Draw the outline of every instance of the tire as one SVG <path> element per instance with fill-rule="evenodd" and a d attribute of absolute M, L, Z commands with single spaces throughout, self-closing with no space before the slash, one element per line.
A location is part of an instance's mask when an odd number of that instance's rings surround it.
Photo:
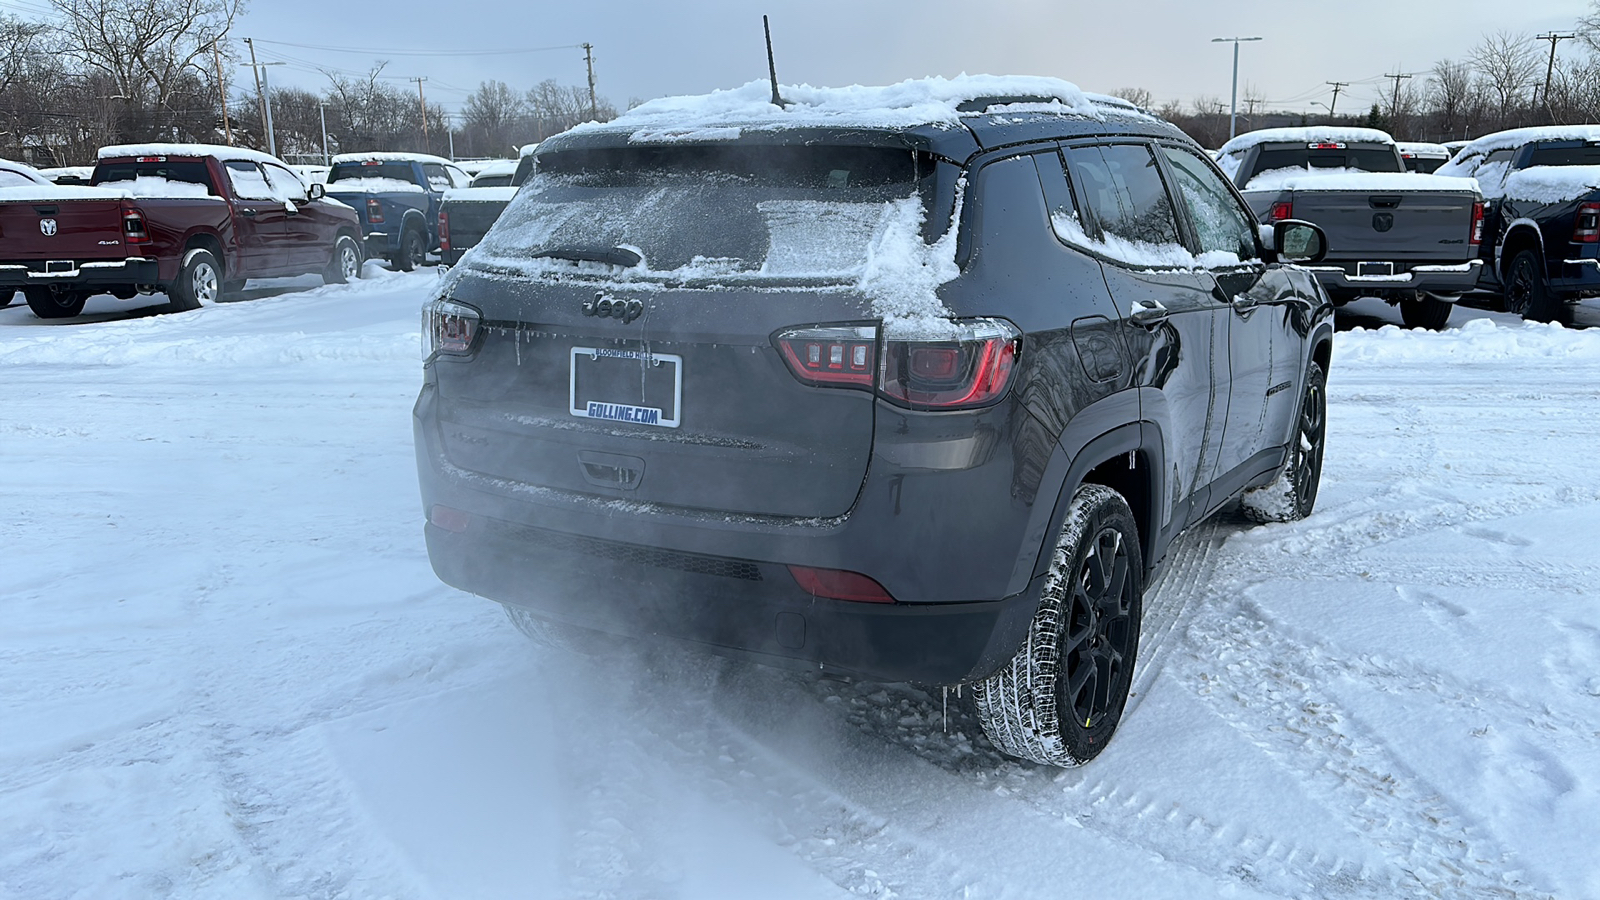
<path fill-rule="evenodd" d="M 407 228 L 402 236 L 400 250 L 392 260 L 394 267 L 398 270 L 404 272 L 410 272 L 425 261 L 426 251 L 425 240 L 421 232 L 414 228 Z"/>
<path fill-rule="evenodd" d="M 352 237 L 341 234 L 335 242 L 332 257 L 322 276 L 325 284 L 345 284 L 354 279 L 360 278 L 363 259 L 360 247 Z"/>
<path fill-rule="evenodd" d="M 1443 330 L 1449 320 L 1454 305 L 1425 292 L 1416 297 L 1403 299 L 1399 303 L 1402 320 L 1407 328 L 1412 329 Z"/>
<path fill-rule="evenodd" d="M 1294 521 L 1308 517 L 1313 510 L 1319 489 L 1326 439 L 1326 376 L 1319 364 L 1312 362 L 1307 373 L 1306 384 L 1284 466 L 1271 484 L 1245 492 L 1241 499 L 1241 509 L 1248 518 L 1261 523 Z"/>
<path fill-rule="evenodd" d="M 27 304 L 36 316 L 42 319 L 58 319 L 74 317 L 82 313 L 88 294 L 80 291 L 54 291 L 47 287 L 32 287 L 23 289 Z"/>
<path fill-rule="evenodd" d="M 1087 763 L 1103 750 L 1120 722 L 1131 685 L 1141 624 L 1144 569 L 1136 523 L 1124 497 L 1109 488 L 1088 483 L 1076 490 L 1055 547 L 1038 608 L 1023 646 L 1000 670 L 977 684 L 974 694 L 978 719 L 986 735 L 1001 753 L 1042 764 L 1069 767 Z"/>
<path fill-rule="evenodd" d="M 521 607 L 505 604 L 504 608 L 508 618 L 519 631 L 540 649 L 589 656 L 604 656 L 615 652 L 617 645 L 613 642 L 623 640 L 599 632 L 545 619 Z"/>
<path fill-rule="evenodd" d="M 0 302 L 0 308 L 9 307 L 15 298 L 16 292 L 15 290 L 6 290 L 4 291 L 0 291 L 0 297 L 3 297 L 3 302 Z"/>
<path fill-rule="evenodd" d="M 188 251 L 184 256 L 178 275 L 167 291 L 172 306 L 181 311 L 188 311 L 216 301 L 222 295 L 223 285 L 220 266 L 214 255 L 208 250 L 196 248 Z"/>
<path fill-rule="evenodd" d="M 1504 286 L 1505 311 L 1519 315 L 1525 319 L 1542 322 L 1553 322 L 1561 319 L 1566 304 L 1551 291 L 1547 283 L 1541 256 L 1536 250 L 1526 249 L 1516 254 L 1508 268 Z"/>

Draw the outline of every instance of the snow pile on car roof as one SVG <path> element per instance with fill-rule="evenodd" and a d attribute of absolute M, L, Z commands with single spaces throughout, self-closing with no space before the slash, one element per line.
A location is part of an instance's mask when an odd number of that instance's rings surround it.
<path fill-rule="evenodd" d="M 1507 177 L 1503 187 L 1503 196 L 1513 199 L 1540 204 L 1556 204 L 1583 196 L 1600 188 L 1600 166 L 1535 166 L 1513 172 Z"/>
<path fill-rule="evenodd" d="M 441 157 L 420 153 L 371 151 L 340 154 L 334 156 L 331 161 L 334 166 L 344 163 L 375 161 L 382 162 L 413 162 L 432 163 L 446 165 L 456 165 L 449 160 Z"/>
<path fill-rule="evenodd" d="M 1600 124 L 1586 125 L 1542 126 L 1514 129 L 1493 133 L 1469 142 L 1456 157 L 1461 159 L 1474 154 L 1491 152 L 1495 150 L 1517 148 L 1529 143 L 1545 141 L 1579 140 L 1588 141 L 1600 141 Z"/>
<path fill-rule="evenodd" d="M 134 196 L 127 191 L 80 185 L 61 185 L 46 183 L 0 188 L 0 202 L 17 202 L 70 200 L 121 199 Z"/>
<path fill-rule="evenodd" d="M 1070 82 L 1050 77 L 964 75 L 949 79 L 938 77 L 909 80 L 887 86 L 814 87 L 809 85 L 781 85 L 778 91 L 786 106 L 772 104 L 770 82 L 754 81 L 737 88 L 700 95 L 666 97 L 646 102 L 608 123 L 584 123 L 570 132 L 629 130 L 632 141 L 647 142 L 735 139 L 743 130 L 820 127 L 901 128 L 928 124 L 958 127 L 965 105 L 993 97 L 996 103 L 1026 103 L 1030 110 L 1101 119 L 1108 108 L 1120 109 L 1120 104 L 1098 103 Z"/>
<path fill-rule="evenodd" d="M 1377 173 L 1345 168 L 1331 169 L 1311 169 L 1292 167 L 1262 172 L 1250 180 L 1243 190 L 1252 191 L 1283 191 L 1306 190 L 1339 191 L 1377 191 L 1392 192 L 1457 190 L 1478 192 L 1479 188 L 1476 179 L 1465 177 L 1450 177 L 1412 172 L 1394 173 Z"/>
<path fill-rule="evenodd" d="M 1370 143 L 1395 144 L 1393 138 L 1387 133 L 1379 130 L 1366 128 L 1325 126 L 1308 126 L 1292 128 L 1270 128 L 1249 132 L 1231 139 L 1220 148 L 1218 152 L 1224 154 L 1240 152 L 1265 143 Z"/>
<path fill-rule="evenodd" d="M 1397 145 L 1403 154 L 1426 156 L 1430 158 L 1448 158 L 1451 152 L 1442 144 L 1423 142 L 1398 142 Z"/>
<path fill-rule="evenodd" d="M 101 148 L 98 152 L 98 160 L 131 158 L 151 156 L 214 158 L 224 161 L 239 161 L 270 162 L 284 165 L 282 161 L 268 154 L 246 148 L 204 144 L 176 143 L 137 144 L 114 145 Z"/>
<path fill-rule="evenodd" d="M 361 192 L 384 193 L 426 193 L 425 189 L 416 183 L 393 178 L 372 176 L 370 177 L 346 177 L 325 183 L 325 189 L 330 194 Z"/>

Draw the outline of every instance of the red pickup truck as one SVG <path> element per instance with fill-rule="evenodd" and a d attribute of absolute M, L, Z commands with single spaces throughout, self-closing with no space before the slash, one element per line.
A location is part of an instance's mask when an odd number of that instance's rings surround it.
<path fill-rule="evenodd" d="M 360 274 L 363 259 L 358 214 L 346 205 L 325 197 L 322 184 L 307 185 L 279 159 L 256 151 L 215 145 L 156 144 L 102 148 L 89 187 L 30 185 L 0 189 L 0 292 L 21 288 L 32 311 L 43 319 L 77 316 L 89 296 L 103 292 L 125 300 L 140 293 L 165 292 L 177 309 L 192 309 L 242 287 L 245 279 L 320 273 L 329 283 L 341 283 Z"/>

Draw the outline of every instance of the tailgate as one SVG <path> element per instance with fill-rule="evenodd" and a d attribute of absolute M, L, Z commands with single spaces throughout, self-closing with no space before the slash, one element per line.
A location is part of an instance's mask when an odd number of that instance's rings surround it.
<path fill-rule="evenodd" d="M 436 363 L 442 445 L 451 463 L 463 469 L 540 488 L 737 514 L 815 517 L 840 516 L 851 509 L 866 474 L 872 446 L 875 400 L 871 391 L 812 387 L 797 379 L 773 344 L 772 334 L 796 326 L 863 319 L 862 301 L 842 293 L 757 290 L 632 289 L 466 277 L 453 290 L 454 299 L 482 310 L 484 326 L 477 353 L 466 359 L 440 358 Z M 637 309 L 637 318 L 583 314 L 599 294 L 616 307 Z"/>
<path fill-rule="evenodd" d="M 64 199 L 0 202 L 0 259 L 14 263 L 42 262 L 56 260 L 86 261 L 123 259 L 129 255 L 122 239 L 122 200 L 114 198 Z"/>
<path fill-rule="evenodd" d="M 1412 264 L 1464 262 L 1476 256 L 1476 246 L 1469 243 L 1477 199 L 1471 192 L 1391 191 L 1332 191 L 1296 190 L 1291 193 L 1293 217 L 1320 225 L 1328 235 L 1328 261 L 1387 261 Z"/>

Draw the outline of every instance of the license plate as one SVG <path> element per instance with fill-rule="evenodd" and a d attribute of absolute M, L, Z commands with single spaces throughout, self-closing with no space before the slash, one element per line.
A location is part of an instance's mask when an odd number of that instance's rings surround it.
<path fill-rule="evenodd" d="M 682 358 L 676 355 L 607 348 L 573 347 L 571 353 L 569 392 L 571 415 L 600 421 L 674 428 L 681 424 Z"/>
<path fill-rule="evenodd" d="M 1392 276 L 1394 272 L 1393 262 L 1358 262 L 1357 273 L 1358 277 L 1363 276 Z"/>

